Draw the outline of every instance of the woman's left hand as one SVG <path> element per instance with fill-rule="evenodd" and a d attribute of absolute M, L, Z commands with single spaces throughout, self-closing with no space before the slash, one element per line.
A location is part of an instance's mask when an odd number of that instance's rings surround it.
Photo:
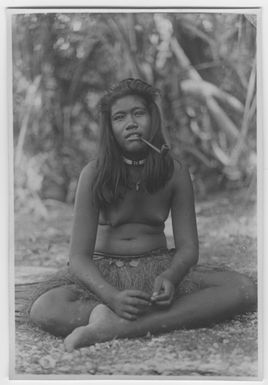
<path fill-rule="evenodd" d="M 163 276 L 160 275 L 156 277 L 154 282 L 153 293 L 151 297 L 151 301 L 157 305 L 162 306 L 170 306 L 173 300 L 175 290 L 175 286 L 174 285 L 170 280 Z"/>

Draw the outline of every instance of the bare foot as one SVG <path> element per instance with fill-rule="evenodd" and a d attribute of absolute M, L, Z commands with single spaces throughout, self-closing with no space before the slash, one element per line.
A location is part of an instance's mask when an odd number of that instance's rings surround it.
<path fill-rule="evenodd" d="M 89 325 L 85 326 L 78 327 L 70 334 L 64 339 L 64 345 L 65 349 L 67 352 L 71 352 L 75 349 L 83 346 L 90 345 L 89 343 L 87 344 L 86 342 L 89 338 L 91 334 L 91 329 Z M 82 343 L 84 342 L 85 344 Z"/>
<path fill-rule="evenodd" d="M 92 311 L 89 320 L 89 324 L 85 326 L 78 327 L 70 334 L 65 338 L 64 342 L 65 348 L 68 352 L 72 352 L 74 349 L 92 345 L 98 342 L 102 342 L 110 340 L 117 337 L 127 324 L 134 321 L 128 321 L 117 316 L 110 308 L 102 304 L 98 304 Z"/>

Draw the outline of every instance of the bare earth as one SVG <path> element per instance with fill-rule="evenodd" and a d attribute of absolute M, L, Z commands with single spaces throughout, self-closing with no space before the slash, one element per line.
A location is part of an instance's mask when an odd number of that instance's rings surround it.
<path fill-rule="evenodd" d="M 164 376 L 170 378 L 181 378 L 206 376 L 210 378 L 246 378 L 257 379 L 258 373 L 257 316 L 253 313 L 237 317 L 232 321 L 196 330 L 181 330 L 159 336 L 148 335 L 144 338 L 119 340 L 99 344 L 70 353 L 64 352 L 62 340 L 25 324 L 16 325 L 15 340 L 15 371 L 17 379 L 32 375 L 36 378 L 40 375 L 68 376 L 83 375 L 85 379 L 94 376 L 126 375 L 131 376 Z M 256 208 L 254 200 L 249 197 L 246 192 L 233 192 L 212 196 L 196 205 L 200 243 L 200 263 L 224 264 L 231 268 L 249 275 L 256 281 L 257 273 L 257 255 Z M 69 235 L 71 226 L 72 208 L 62 203 L 47 201 L 46 205 L 47 209 L 47 219 L 41 219 L 25 213 L 16 214 L 15 246 L 16 256 L 16 282 L 30 282 L 43 277 L 63 266 L 67 260 Z M 171 226 L 169 221 L 166 228 L 169 245 L 172 246 Z"/>

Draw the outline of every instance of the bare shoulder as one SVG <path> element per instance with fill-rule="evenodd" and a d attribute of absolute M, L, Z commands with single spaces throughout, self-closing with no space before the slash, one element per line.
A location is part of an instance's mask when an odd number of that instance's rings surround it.
<path fill-rule="evenodd" d="M 88 184 L 90 185 L 95 177 L 97 168 L 96 167 L 96 160 L 92 160 L 83 168 L 80 174 L 79 183 Z"/>
<path fill-rule="evenodd" d="M 172 178 L 172 186 L 174 190 L 179 191 L 183 190 L 184 191 L 192 188 L 192 184 L 190 175 L 188 167 L 182 161 L 175 159 L 174 160 L 174 170 Z"/>
<path fill-rule="evenodd" d="M 82 170 L 79 177 L 76 194 L 77 199 L 78 199 L 90 196 L 92 192 L 92 185 L 95 178 L 96 172 L 96 161 L 94 160 L 88 163 Z"/>
<path fill-rule="evenodd" d="M 84 177 L 90 177 L 88 178 L 95 176 L 96 172 L 97 161 L 94 159 L 95 160 L 91 160 L 87 165 L 86 164 L 83 168 L 80 175 Z"/>
<path fill-rule="evenodd" d="M 82 213 L 84 209 L 84 212 L 89 210 L 89 205 L 91 208 L 91 203 L 89 202 L 93 202 L 92 197 L 92 189 L 93 183 L 96 173 L 96 161 L 90 161 L 82 170 L 79 179 L 76 192 L 76 208 L 80 207 Z"/>

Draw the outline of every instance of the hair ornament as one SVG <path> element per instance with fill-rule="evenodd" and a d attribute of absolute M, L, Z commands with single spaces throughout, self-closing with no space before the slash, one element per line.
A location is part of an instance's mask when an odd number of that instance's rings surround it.
<path fill-rule="evenodd" d="M 124 96 L 131 95 L 136 95 L 140 96 L 146 100 L 146 101 L 151 102 L 155 101 L 160 95 L 160 91 L 154 87 L 144 81 L 140 79 L 131 78 L 127 78 L 114 85 L 106 91 L 104 95 L 101 99 L 99 104 L 99 108 L 100 112 L 108 111 L 112 103 L 116 100 Z"/>

